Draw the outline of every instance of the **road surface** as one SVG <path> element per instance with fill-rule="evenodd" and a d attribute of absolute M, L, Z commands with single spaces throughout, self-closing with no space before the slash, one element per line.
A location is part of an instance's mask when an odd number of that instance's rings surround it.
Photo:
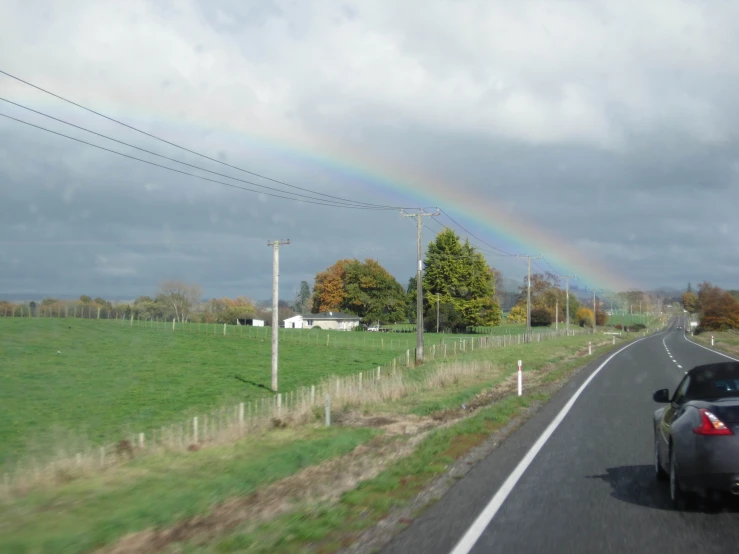
<path fill-rule="evenodd" d="M 667 486 L 654 479 L 652 413 L 659 406 L 650 399 L 656 389 L 669 387 L 672 392 L 685 371 L 697 365 L 729 360 L 724 356 L 689 342 L 673 322 L 667 331 L 645 338 L 618 353 L 594 376 L 499 505 L 496 515 L 472 526 L 489 503 L 529 451 L 583 383 L 595 372 L 608 356 L 593 363 L 563 388 L 551 401 L 453 487 L 436 505 L 432 506 L 383 550 L 384 554 L 448 554 L 456 548 L 455 554 L 500 552 L 513 554 L 570 553 L 633 553 L 644 552 L 739 553 L 739 510 L 734 502 L 715 512 L 677 512 L 671 508 Z M 467 543 L 458 544 L 466 534 Z"/>

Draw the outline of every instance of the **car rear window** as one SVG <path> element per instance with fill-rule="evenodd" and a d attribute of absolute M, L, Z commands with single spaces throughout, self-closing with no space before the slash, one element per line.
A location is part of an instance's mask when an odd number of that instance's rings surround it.
<path fill-rule="evenodd" d="M 696 399 L 704 399 L 730 397 L 739 397 L 739 379 L 728 378 L 708 379 L 702 379 L 698 378 L 693 380 L 686 395 L 687 398 Z"/>

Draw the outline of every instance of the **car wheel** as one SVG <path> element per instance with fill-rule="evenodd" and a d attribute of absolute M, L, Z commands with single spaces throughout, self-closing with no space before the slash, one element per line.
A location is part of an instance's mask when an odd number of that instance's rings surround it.
<path fill-rule="evenodd" d="M 682 490 L 679 479 L 676 473 L 676 464 L 674 451 L 671 447 L 670 452 L 670 470 L 669 474 L 670 490 L 670 496 L 674 507 L 679 510 L 688 509 L 692 508 L 694 504 L 694 499 L 695 495 L 686 491 Z"/>
<path fill-rule="evenodd" d="M 667 481 L 670 475 L 662 468 L 661 461 L 659 451 L 659 441 L 657 437 L 655 437 L 654 444 L 654 465 L 655 475 L 658 481 Z"/>

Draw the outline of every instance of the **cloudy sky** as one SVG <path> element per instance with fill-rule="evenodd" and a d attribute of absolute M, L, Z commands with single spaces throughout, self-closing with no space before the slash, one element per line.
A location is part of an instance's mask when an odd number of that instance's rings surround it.
<path fill-rule="evenodd" d="M 281 290 L 284 297 L 339 258 L 376 258 L 404 284 L 415 270 L 416 236 L 413 221 L 392 210 L 351 209 L 361 202 L 390 207 L 441 207 L 443 215 L 425 219 L 424 243 L 447 224 L 485 250 L 490 263 L 517 281 L 525 274 L 525 262 L 496 252 L 543 254 L 541 268 L 579 274 L 588 285 L 612 288 L 674 286 L 704 280 L 739 289 L 739 118 L 738 3 L 667 0 L 480 1 L 376 0 L 369 1 L 195 0 L 64 1 L 0 0 L 0 70 L 113 118 L 234 167 L 228 167 L 138 133 L 0 74 L 0 113 L 126 154 L 257 192 L 246 191 L 138 162 L 0 116 L 0 294 L 134 296 L 153 293 L 159 281 L 172 277 L 202 284 L 206 297 L 246 295 L 259 299 L 270 298 L 272 257 L 267 240 L 289 238 L 292 242 L 281 251 Z M 6 100 L 194 166 L 165 160 L 29 111 Z M 311 196 L 318 204 L 278 198 L 267 194 Z M 302 191 L 239 170 L 235 167 L 306 189 Z"/>

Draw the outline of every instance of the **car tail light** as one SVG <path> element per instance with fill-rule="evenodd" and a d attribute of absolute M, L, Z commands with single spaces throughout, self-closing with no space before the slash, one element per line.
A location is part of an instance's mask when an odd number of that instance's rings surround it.
<path fill-rule="evenodd" d="M 701 420 L 701 424 L 697 427 L 693 429 L 693 433 L 700 435 L 710 435 L 714 436 L 719 435 L 732 435 L 734 434 L 731 429 L 727 427 L 723 421 L 722 421 L 711 412 L 706 409 L 699 409 Z"/>

